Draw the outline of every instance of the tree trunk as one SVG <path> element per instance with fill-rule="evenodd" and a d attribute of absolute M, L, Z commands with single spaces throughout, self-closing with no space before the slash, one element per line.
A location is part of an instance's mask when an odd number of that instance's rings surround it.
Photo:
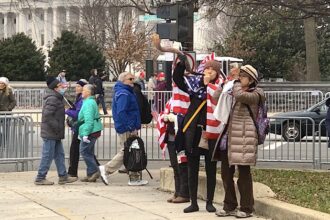
<path fill-rule="evenodd" d="M 306 80 L 309 81 L 320 81 L 320 73 L 318 55 L 318 49 L 316 31 L 316 22 L 314 17 L 311 17 L 304 19 L 305 44 L 306 46 L 306 63 L 307 71 Z"/>

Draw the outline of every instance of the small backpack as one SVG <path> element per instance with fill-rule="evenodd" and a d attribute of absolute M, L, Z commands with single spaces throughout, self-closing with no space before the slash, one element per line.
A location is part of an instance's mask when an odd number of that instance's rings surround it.
<path fill-rule="evenodd" d="M 249 105 L 247 105 L 249 112 L 252 118 L 257 130 L 258 138 L 258 145 L 264 144 L 266 137 L 266 136 L 269 132 L 269 127 L 270 121 L 268 117 L 267 116 L 268 109 L 266 104 L 265 102 L 261 103 L 261 97 L 258 106 L 258 111 L 256 117 L 256 119 L 254 119 L 252 112 Z M 260 93 L 259 96 L 260 98 Z"/>
<path fill-rule="evenodd" d="M 146 154 L 143 140 L 140 137 L 136 136 L 131 136 L 125 141 L 124 146 L 124 157 L 123 159 L 124 165 L 127 170 L 127 171 L 138 172 L 144 170 L 146 170 L 152 179 L 152 177 L 150 173 L 147 169 L 147 154 Z"/>

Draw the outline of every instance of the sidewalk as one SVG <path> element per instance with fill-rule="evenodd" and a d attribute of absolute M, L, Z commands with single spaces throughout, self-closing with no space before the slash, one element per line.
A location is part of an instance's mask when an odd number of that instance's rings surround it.
<path fill-rule="evenodd" d="M 188 203 L 182 204 L 172 204 L 165 201 L 172 195 L 158 190 L 159 184 L 159 169 L 151 170 L 154 179 L 150 180 L 147 174 L 144 174 L 144 178 L 148 179 L 150 183 L 146 186 L 134 187 L 127 185 L 128 178 L 126 174 L 112 174 L 109 185 L 105 186 L 100 180 L 95 183 L 85 183 L 78 181 L 72 184 L 62 185 L 57 184 L 57 175 L 55 171 L 51 171 L 48 175 L 49 180 L 55 181 L 55 185 L 51 186 L 35 186 L 33 181 L 37 171 L 13 173 L 0 173 L 0 215 L 2 220 L 24 219 L 45 220 L 72 219 L 77 220 L 82 219 L 99 220 L 97 219 L 126 220 L 159 220 L 164 219 L 169 220 L 176 219 L 180 220 L 223 219 L 223 218 L 216 217 L 214 213 L 208 213 L 205 209 L 205 201 L 199 201 L 200 212 L 185 214 L 182 210 L 189 205 Z M 85 170 L 80 170 L 80 175 L 82 178 L 85 174 Z M 257 217 L 252 217 L 251 220 L 259 219 L 262 220 L 265 218 Z M 231 217 L 226 217 L 225 220 L 231 220 L 237 218 Z M 216 204 L 217 208 L 221 207 Z"/>

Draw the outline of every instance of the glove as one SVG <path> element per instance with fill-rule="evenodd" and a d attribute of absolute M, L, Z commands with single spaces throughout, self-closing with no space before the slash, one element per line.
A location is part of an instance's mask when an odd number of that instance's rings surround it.
<path fill-rule="evenodd" d="M 184 63 L 187 61 L 187 56 L 184 54 L 179 54 L 178 57 L 181 62 Z"/>
<path fill-rule="evenodd" d="M 90 143 L 90 139 L 89 141 L 88 136 L 83 136 L 83 142 L 86 143 Z"/>

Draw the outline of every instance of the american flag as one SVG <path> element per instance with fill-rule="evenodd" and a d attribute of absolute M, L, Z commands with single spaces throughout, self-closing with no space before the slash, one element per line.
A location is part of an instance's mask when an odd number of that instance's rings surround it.
<path fill-rule="evenodd" d="M 160 112 L 157 118 L 157 127 L 158 131 L 160 147 L 164 153 L 166 148 L 166 144 L 164 141 L 166 130 L 166 124 L 163 120 L 163 115 L 168 113 L 172 111 L 175 114 L 179 114 L 186 115 L 187 111 L 190 104 L 190 99 L 189 94 L 181 90 L 173 83 L 172 97 L 166 104 L 164 112 Z M 217 130 L 221 123 L 215 119 L 213 115 L 213 112 L 217 103 L 212 100 L 212 96 L 214 92 L 217 88 L 219 84 L 223 82 L 222 77 L 214 84 L 209 84 L 207 88 L 207 120 L 206 133 L 206 137 L 210 139 L 216 139 L 218 136 Z M 214 60 L 215 54 L 212 52 L 211 54 L 205 57 L 198 68 L 199 72 L 203 72 L 205 64 L 208 60 Z"/>

